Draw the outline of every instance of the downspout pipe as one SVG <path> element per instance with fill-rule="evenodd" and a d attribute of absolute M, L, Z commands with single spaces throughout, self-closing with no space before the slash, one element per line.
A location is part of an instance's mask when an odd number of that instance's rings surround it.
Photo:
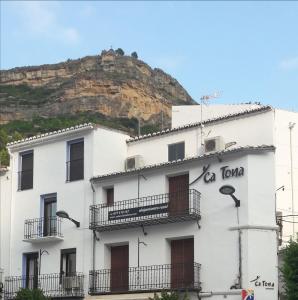
<path fill-rule="evenodd" d="M 92 246 L 92 269 L 93 273 L 95 269 L 95 261 L 96 239 L 95 231 L 93 231 Z M 92 204 L 95 205 L 95 198 L 96 194 L 93 182 L 93 181 L 91 178 L 90 183 L 93 195 L 92 196 Z M 92 286 L 94 287 L 95 281 L 94 283 L 95 277 L 94 275 L 93 277 L 93 282 Z"/>

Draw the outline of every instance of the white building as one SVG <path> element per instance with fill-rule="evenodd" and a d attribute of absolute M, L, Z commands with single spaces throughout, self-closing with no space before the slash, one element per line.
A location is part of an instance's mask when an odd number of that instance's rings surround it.
<path fill-rule="evenodd" d="M 1 175 L 1 237 L 0 268 L 4 269 L 6 298 L 13 298 L 18 288 L 39 286 L 52 298 L 125 299 L 146 299 L 156 291 L 175 289 L 179 291 L 187 290 L 192 299 L 207 297 L 214 299 L 241 299 L 241 289 L 253 288 L 257 300 L 277 299 L 278 289 L 277 254 L 278 238 L 286 241 L 297 234 L 295 224 L 283 222 L 282 238 L 276 223 L 276 210 L 279 215 L 297 214 L 298 206 L 297 196 L 298 150 L 297 129 L 293 123 L 298 123 L 298 114 L 256 105 L 241 105 L 204 108 L 202 122 L 199 106 L 173 107 L 173 129 L 130 139 L 125 133 L 88 124 L 12 143 L 8 147 L 11 154 L 10 170 Z M 65 211 L 80 224 L 56 217 L 56 211 Z M 293 221 L 292 217 L 283 220 Z"/>

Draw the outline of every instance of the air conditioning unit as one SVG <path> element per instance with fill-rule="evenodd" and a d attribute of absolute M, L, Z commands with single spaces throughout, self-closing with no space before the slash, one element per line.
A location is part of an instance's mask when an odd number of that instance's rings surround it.
<path fill-rule="evenodd" d="M 125 162 L 125 170 L 130 170 L 139 168 L 144 166 L 144 164 L 142 156 L 138 155 L 130 157 L 128 157 Z"/>
<path fill-rule="evenodd" d="M 224 150 L 225 148 L 225 144 L 223 138 L 224 137 L 218 136 L 216 137 L 208 138 L 204 140 L 204 152 L 206 153 L 210 153 Z"/>
<path fill-rule="evenodd" d="M 66 276 L 62 278 L 62 285 L 63 289 L 68 290 L 70 290 L 80 288 L 80 278 L 76 276 Z"/>

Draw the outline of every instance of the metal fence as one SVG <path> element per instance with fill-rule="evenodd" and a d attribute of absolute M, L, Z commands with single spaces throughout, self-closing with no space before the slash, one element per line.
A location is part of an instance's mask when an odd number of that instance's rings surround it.
<path fill-rule="evenodd" d="M 90 271 L 89 278 L 89 294 L 103 294 L 127 292 L 157 291 L 166 290 L 200 290 L 200 264 L 196 263 L 182 263 L 180 264 L 168 264 L 147 266 L 135 267 L 130 267 L 126 269 L 118 269 L 114 270 L 108 269 Z"/>
<path fill-rule="evenodd" d="M 84 274 L 78 273 L 72 276 L 64 276 L 60 274 L 45 274 L 37 276 L 13 276 L 5 278 L 4 291 L 4 299 L 14 299 L 21 288 L 29 288 L 31 289 L 36 288 L 41 289 L 46 297 L 54 298 L 73 297 L 79 298 L 84 297 Z"/>
<path fill-rule="evenodd" d="M 94 230 L 103 231 L 119 229 L 142 225 L 158 224 L 200 218 L 200 193 L 194 189 L 190 189 L 188 190 L 182 190 L 175 192 L 155 195 L 127 200 L 121 201 L 116 201 L 113 205 L 103 204 L 94 205 L 90 206 L 90 223 L 89 228 Z"/>
<path fill-rule="evenodd" d="M 61 228 L 61 222 L 62 222 L 60 218 L 56 216 L 52 216 L 54 217 L 30 219 L 26 220 L 25 219 L 24 228 L 24 239 L 28 239 L 39 238 L 50 236 L 55 236 L 62 237 Z"/>

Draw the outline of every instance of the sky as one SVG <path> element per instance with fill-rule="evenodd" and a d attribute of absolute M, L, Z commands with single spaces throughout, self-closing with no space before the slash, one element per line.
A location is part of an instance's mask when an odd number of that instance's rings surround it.
<path fill-rule="evenodd" d="M 210 103 L 224 103 L 259 102 L 290 110 L 298 111 L 298 2 L 290 1 L 205 1 L 106 1 L 2 1 L 1 6 L 0 69 L 6 69 L 21 66 L 49 64 L 91 55 L 100 54 L 103 49 L 122 48 L 128 56 L 135 50 L 140 58 L 151 66 L 160 68 L 178 80 L 193 98 L 197 101 L 204 95 L 219 93 L 220 97 Z"/>

